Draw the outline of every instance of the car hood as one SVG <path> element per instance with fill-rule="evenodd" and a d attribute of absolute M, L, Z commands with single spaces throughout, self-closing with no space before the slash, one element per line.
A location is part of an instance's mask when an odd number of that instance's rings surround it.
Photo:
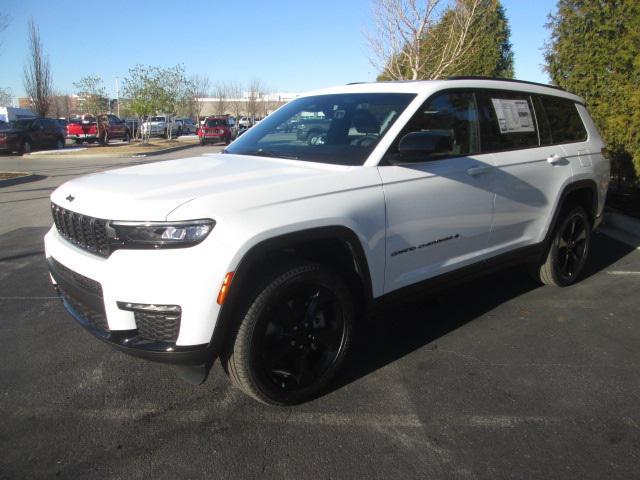
<path fill-rule="evenodd" d="M 258 205 L 291 200 L 310 195 L 327 193 L 345 182 L 344 173 L 357 167 L 349 167 L 271 158 L 225 154 L 215 154 L 198 157 L 152 163 L 111 170 L 74 179 L 60 186 L 51 196 L 51 200 L 60 206 L 79 213 L 105 219 L 120 220 L 165 220 L 173 210 L 194 199 L 206 199 L 212 216 L 232 210 L 251 208 Z"/>

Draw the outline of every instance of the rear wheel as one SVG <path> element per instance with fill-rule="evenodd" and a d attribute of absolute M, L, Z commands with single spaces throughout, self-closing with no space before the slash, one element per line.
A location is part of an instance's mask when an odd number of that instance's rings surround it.
<path fill-rule="evenodd" d="M 591 223 L 585 209 L 579 206 L 570 205 L 562 211 L 544 262 L 540 265 L 534 266 L 534 274 L 543 284 L 562 287 L 572 285 L 577 281 L 586 263 L 589 251 L 591 238 Z"/>
<path fill-rule="evenodd" d="M 65 148 L 65 143 L 64 139 L 60 138 L 58 138 L 56 142 L 56 149 L 60 150 Z"/>
<path fill-rule="evenodd" d="M 264 403 L 280 405 L 295 404 L 312 398 L 324 389 L 332 379 L 343 362 L 351 340 L 354 318 L 354 310 L 351 296 L 343 280 L 333 272 L 318 264 L 305 262 L 293 265 L 271 279 L 263 290 L 253 297 L 243 315 L 229 349 L 223 357 L 223 364 L 233 383 L 247 394 Z"/>

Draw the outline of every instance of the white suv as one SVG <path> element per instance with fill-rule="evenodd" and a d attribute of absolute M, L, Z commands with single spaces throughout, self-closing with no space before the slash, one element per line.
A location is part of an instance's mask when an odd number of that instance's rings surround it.
<path fill-rule="evenodd" d="M 213 358 L 220 358 L 232 381 L 246 393 L 263 402 L 278 404 L 298 403 L 320 393 L 346 358 L 355 322 L 367 322 L 364 312 L 382 298 L 413 287 L 423 289 L 515 262 L 531 265 L 543 283 L 564 286 L 572 284 L 579 276 L 587 258 L 592 230 L 600 223 L 609 179 L 609 163 L 602 154 L 603 144 L 581 98 L 556 88 L 524 82 L 466 78 L 442 81 L 354 84 L 313 93 L 286 104 L 218 154 L 133 166 L 75 179 L 59 187 L 51 196 L 54 225 L 44 238 L 50 274 L 69 312 L 94 335 L 125 352 L 153 360 L 178 364 L 185 379 L 203 382 Z M 325 119 L 327 128 L 311 143 L 281 128 L 293 119 L 308 116 Z"/>

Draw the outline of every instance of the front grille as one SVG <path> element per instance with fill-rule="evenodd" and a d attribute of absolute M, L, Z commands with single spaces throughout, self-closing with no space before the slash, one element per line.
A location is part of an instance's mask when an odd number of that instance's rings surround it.
<path fill-rule="evenodd" d="M 107 236 L 107 220 L 92 217 L 73 212 L 52 203 L 51 207 L 53 219 L 60 235 L 80 248 L 105 257 L 110 254 L 110 249 Z"/>
<path fill-rule="evenodd" d="M 58 284 L 58 289 L 66 302 L 78 313 L 95 328 L 103 332 L 108 332 L 109 330 L 106 314 L 104 308 L 101 310 L 97 310 L 85 304 L 73 296 Z"/>
<path fill-rule="evenodd" d="M 135 321 L 138 331 L 139 336 L 150 341 L 165 341 L 176 342 L 180 327 L 181 313 L 151 313 L 136 311 L 134 313 Z"/>

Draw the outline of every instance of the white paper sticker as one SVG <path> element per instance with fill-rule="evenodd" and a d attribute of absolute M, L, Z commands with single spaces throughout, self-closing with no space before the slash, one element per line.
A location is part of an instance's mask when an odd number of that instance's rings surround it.
<path fill-rule="evenodd" d="M 527 100 L 500 99 L 491 98 L 499 124 L 500 132 L 503 133 L 535 132 L 532 114 Z"/>

